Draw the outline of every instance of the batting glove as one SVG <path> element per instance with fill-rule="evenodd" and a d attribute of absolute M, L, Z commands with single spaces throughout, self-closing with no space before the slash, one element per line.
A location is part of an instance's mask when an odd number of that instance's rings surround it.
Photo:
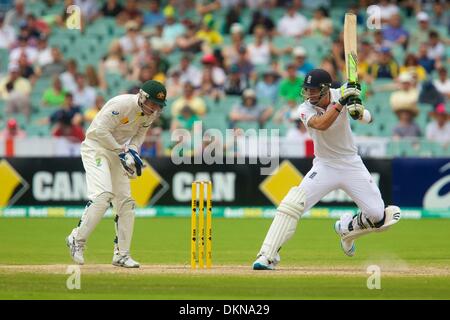
<path fill-rule="evenodd" d="M 357 120 L 361 119 L 364 113 L 364 106 L 363 106 L 360 98 L 356 96 L 350 96 L 348 99 L 347 104 L 346 106 L 350 116 L 353 118 L 351 119 Z"/>
<path fill-rule="evenodd" d="M 348 101 L 349 98 L 355 96 L 359 97 L 361 92 L 361 85 L 358 83 L 346 83 L 340 87 L 341 97 L 338 102 L 343 106 L 347 105 Z"/>

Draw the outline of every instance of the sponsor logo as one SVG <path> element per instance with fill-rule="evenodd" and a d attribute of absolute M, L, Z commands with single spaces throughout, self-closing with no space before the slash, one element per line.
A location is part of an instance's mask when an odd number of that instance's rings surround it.
<path fill-rule="evenodd" d="M 448 192 L 448 185 L 450 185 L 450 173 L 449 173 L 432 184 L 425 193 L 423 201 L 423 205 L 424 209 L 432 209 L 441 208 L 448 209 L 450 206 L 450 192 Z M 440 168 L 439 171 L 441 174 L 450 171 L 450 162 Z M 444 191 L 447 190 L 447 192 Z"/>
<path fill-rule="evenodd" d="M 288 160 L 284 160 L 280 165 L 274 174 L 269 176 L 260 184 L 259 188 L 262 192 L 273 204 L 278 206 L 291 188 L 299 185 L 303 179 L 302 173 L 298 171 L 296 167 Z"/>
<path fill-rule="evenodd" d="M 0 161 L 0 180 L 1 184 L 0 191 L 0 207 L 12 205 L 29 189 L 29 185 L 22 177 L 5 159 Z"/>
<path fill-rule="evenodd" d="M 310 179 L 313 179 L 317 174 L 317 172 L 312 172 L 309 176 Z"/>
<path fill-rule="evenodd" d="M 127 117 L 123 118 L 119 121 L 123 124 L 125 124 L 129 123 L 129 118 Z"/>
<path fill-rule="evenodd" d="M 112 111 L 112 114 L 115 115 L 119 115 L 119 112 L 117 111 Z"/>
<path fill-rule="evenodd" d="M 160 100 L 164 100 L 165 96 L 166 95 L 162 92 L 160 92 L 155 96 Z"/>

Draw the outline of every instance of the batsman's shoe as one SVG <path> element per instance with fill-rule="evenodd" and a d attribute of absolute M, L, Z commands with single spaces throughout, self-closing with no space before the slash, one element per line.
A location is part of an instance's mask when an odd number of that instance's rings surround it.
<path fill-rule="evenodd" d="M 276 266 L 280 261 L 281 259 L 278 253 L 277 254 L 274 260 L 272 261 L 270 261 L 267 257 L 263 255 L 259 255 L 253 264 L 253 270 L 274 270 Z"/>
<path fill-rule="evenodd" d="M 114 254 L 113 257 L 112 264 L 115 266 L 127 268 L 139 268 L 140 266 L 140 264 L 134 260 L 132 259 L 130 255 L 126 255 Z"/>
<path fill-rule="evenodd" d="M 341 227 L 347 225 L 351 222 L 353 218 L 351 214 L 344 214 L 341 218 L 340 220 L 336 221 L 335 225 L 334 226 L 335 232 L 341 237 L 340 241 L 342 250 L 343 250 L 346 255 L 351 257 L 354 256 L 356 248 L 353 240 L 344 240 L 343 238 L 348 232 L 345 228 Z"/>
<path fill-rule="evenodd" d="M 79 244 L 75 239 L 75 238 L 71 233 L 66 239 L 66 243 L 69 248 L 71 257 L 74 262 L 80 265 L 84 265 L 84 259 L 83 255 L 84 249 L 84 245 Z"/>

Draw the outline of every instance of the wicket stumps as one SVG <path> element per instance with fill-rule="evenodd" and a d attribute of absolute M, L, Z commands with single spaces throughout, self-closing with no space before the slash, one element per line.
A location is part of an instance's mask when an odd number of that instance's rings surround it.
<path fill-rule="evenodd" d="M 210 268 L 212 264 L 212 189 L 212 185 L 211 181 L 194 181 L 192 184 L 192 199 L 191 206 L 192 210 L 191 215 L 191 268 L 194 269 L 197 267 L 197 260 L 199 268 L 204 268 L 206 263 L 206 267 Z M 205 207 L 204 203 L 205 197 L 205 185 L 206 187 L 206 227 L 205 224 Z M 206 257 L 205 254 L 205 233 L 206 235 Z M 197 210 L 198 212 L 198 220 L 197 217 Z"/>

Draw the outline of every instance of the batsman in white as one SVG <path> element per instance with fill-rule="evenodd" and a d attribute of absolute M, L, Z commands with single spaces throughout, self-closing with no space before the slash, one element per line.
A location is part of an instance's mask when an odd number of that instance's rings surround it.
<path fill-rule="evenodd" d="M 331 191 L 337 189 L 343 189 L 359 207 L 360 212 L 354 216 L 345 213 L 334 225 L 336 233 L 340 236 L 341 247 L 346 255 L 353 256 L 355 252 L 354 240 L 359 237 L 370 232 L 383 231 L 400 219 L 400 209 L 395 206 L 389 206 L 385 208 L 380 192 L 357 152 L 346 110 L 353 119 L 369 124 L 372 120 L 370 112 L 363 107 L 360 97 L 360 85 L 356 83 L 351 84 L 347 83 L 338 89 L 331 89 L 331 76 L 325 71 L 321 69 L 314 69 L 305 76 L 302 92 L 305 100 L 298 108 L 300 118 L 307 128 L 314 142 L 315 156 L 312 169 L 307 173 L 299 186 L 291 188 L 278 207 L 277 212 L 267 234 L 253 267 L 256 270 L 272 270 L 280 261 L 279 249 L 294 234 L 299 218 Z"/>
<path fill-rule="evenodd" d="M 166 103 L 166 88 L 159 82 L 151 80 L 143 84 L 138 94 L 123 94 L 110 99 L 96 116 L 87 131 L 86 137 L 81 146 L 81 157 L 86 172 L 87 190 L 89 201 L 78 225 L 66 239 L 72 259 L 79 264 L 84 264 L 83 252 L 88 238 L 104 215 L 111 203 L 116 211 L 115 223 L 116 231 L 112 264 L 116 266 L 131 268 L 139 268 L 139 263 L 133 260 L 130 255 L 130 247 L 133 233 L 135 203 L 131 196 L 129 179 L 141 175 L 143 163 L 138 153 L 152 122 L 160 116 L 162 109 Z"/>

